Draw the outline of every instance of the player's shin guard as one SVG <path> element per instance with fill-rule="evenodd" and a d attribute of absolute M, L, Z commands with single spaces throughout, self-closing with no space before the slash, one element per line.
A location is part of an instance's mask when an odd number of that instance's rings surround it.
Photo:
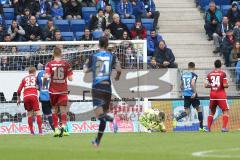
<path fill-rule="evenodd" d="M 58 114 L 53 113 L 52 116 L 53 118 L 53 122 L 54 128 L 58 128 Z"/>
<path fill-rule="evenodd" d="M 61 113 L 62 125 L 62 126 L 66 126 L 67 116 L 66 112 L 65 114 L 64 112 L 62 115 Z"/>
<path fill-rule="evenodd" d="M 100 142 L 104 133 L 104 131 L 106 127 L 106 121 L 102 119 L 98 119 L 100 120 L 99 128 L 96 140 L 97 143 L 100 144 Z"/>
<path fill-rule="evenodd" d="M 186 112 L 182 112 L 178 117 L 176 117 L 177 122 L 178 121 L 183 118 L 187 116 L 187 113 Z"/>
<path fill-rule="evenodd" d="M 33 125 L 33 118 L 32 117 L 28 117 L 28 123 L 31 134 L 34 134 Z"/>
<path fill-rule="evenodd" d="M 213 121 L 213 115 L 209 115 L 208 118 L 208 128 L 210 131 Z"/>
<path fill-rule="evenodd" d="M 223 115 L 222 117 L 223 123 L 222 128 L 225 129 L 227 128 L 228 120 L 229 120 L 229 116 L 227 115 Z"/>
<path fill-rule="evenodd" d="M 37 115 L 37 121 L 39 132 L 39 134 L 42 134 L 42 119 L 41 115 Z"/>
<path fill-rule="evenodd" d="M 199 124 L 200 128 L 203 129 L 203 117 L 202 112 L 198 112 L 198 116 Z"/>

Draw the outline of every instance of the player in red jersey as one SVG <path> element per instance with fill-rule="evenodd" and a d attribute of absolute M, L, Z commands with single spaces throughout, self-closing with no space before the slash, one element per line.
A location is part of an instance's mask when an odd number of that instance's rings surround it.
<path fill-rule="evenodd" d="M 212 123 L 213 123 L 213 118 L 216 111 L 216 107 L 219 106 L 223 113 L 222 117 L 223 123 L 222 128 L 222 132 L 228 132 L 227 127 L 229 116 L 229 107 L 227 101 L 227 96 L 225 90 L 225 88 L 228 88 L 228 84 L 226 74 L 225 72 L 221 70 L 221 68 L 222 64 L 220 60 L 216 60 L 214 64 L 215 65 L 215 69 L 207 75 L 205 86 L 207 88 L 211 88 L 210 95 L 210 104 L 209 106 L 210 110 L 210 114 L 208 117 L 208 127 L 209 131 L 210 131 Z"/>
<path fill-rule="evenodd" d="M 32 135 L 34 134 L 33 125 L 33 113 L 35 112 L 37 116 L 37 121 L 39 132 L 39 134 L 42 134 L 42 121 L 41 112 L 39 108 L 38 94 L 37 87 L 36 68 L 34 67 L 30 67 L 29 71 L 29 75 L 23 78 L 19 86 L 17 93 L 17 104 L 19 105 L 21 101 L 20 98 L 21 92 L 24 87 L 24 91 L 23 95 L 24 99 L 23 98 L 24 104 L 24 106 L 27 111 L 28 117 L 28 122 L 30 131 Z"/>
<path fill-rule="evenodd" d="M 49 88 L 50 98 L 51 103 L 53 107 L 53 121 L 55 130 L 54 133 L 54 137 L 65 135 L 69 135 L 66 128 L 67 115 L 66 106 L 67 108 L 68 96 L 68 92 L 67 79 L 72 82 L 72 76 L 73 74 L 72 69 L 69 63 L 64 60 L 62 60 L 62 52 L 60 48 L 56 47 L 55 46 L 53 55 L 54 59 L 47 64 L 45 68 L 46 73 L 43 79 L 43 86 L 45 86 L 47 78 L 51 79 Z M 60 106 L 61 113 L 61 117 L 62 125 L 60 130 L 59 131 L 58 124 L 58 109 Z"/>

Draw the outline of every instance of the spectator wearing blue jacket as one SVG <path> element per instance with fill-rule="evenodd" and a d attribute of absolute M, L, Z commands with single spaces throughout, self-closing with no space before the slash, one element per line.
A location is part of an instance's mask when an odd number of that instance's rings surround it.
<path fill-rule="evenodd" d="M 136 18 L 136 19 L 140 19 L 145 12 L 145 8 L 144 3 L 140 0 L 132 0 L 133 14 Z"/>
<path fill-rule="evenodd" d="M 110 0 L 99 0 L 96 6 L 97 10 L 102 9 L 105 13 L 106 9 L 106 6 L 111 4 Z"/>
<path fill-rule="evenodd" d="M 157 11 L 156 10 L 155 4 L 153 0 L 142 0 L 142 1 L 144 5 L 145 11 L 143 15 L 142 14 L 142 18 L 153 18 L 154 20 L 153 25 L 153 29 L 157 29 L 158 21 L 160 14 L 160 13 L 161 12 Z"/>
<path fill-rule="evenodd" d="M 127 0 L 121 0 L 121 1 L 118 5 L 117 11 L 120 16 L 122 19 L 135 18 L 135 16 L 133 14 L 133 8 L 131 3 Z"/>
<path fill-rule="evenodd" d="M 237 90 L 240 90 L 240 54 L 238 54 L 237 57 L 238 57 L 238 61 L 236 65 L 236 71 L 235 69 L 236 74 L 236 78 Z"/>
<path fill-rule="evenodd" d="M 62 6 L 57 2 L 59 1 L 54 1 L 51 9 L 51 14 L 54 19 L 62 19 L 63 15 L 63 10 Z"/>
<path fill-rule="evenodd" d="M 149 56 L 153 56 L 154 53 L 156 48 L 161 40 L 163 40 L 162 36 L 158 34 L 157 35 L 155 30 L 151 30 L 150 35 L 151 36 L 147 36 L 147 55 Z"/>
<path fill-rule="evenodd" d="M 221 24 L 222 20 L 222 15 L 221 11 L 217 8 L 215 2 L 210 2 L 209 5 L 209 9 L 206 11 L 205 16 L 205 23 L 204 27 L 207 35 L 208 35 L 208 41 L 213 40 L 213 33 L 215 32 L 218 25 L 219 24 Z"/>

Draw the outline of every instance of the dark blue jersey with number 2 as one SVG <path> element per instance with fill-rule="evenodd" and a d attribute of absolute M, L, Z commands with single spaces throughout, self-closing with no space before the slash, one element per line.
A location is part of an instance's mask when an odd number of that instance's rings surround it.
<path fill-rule="evenodd" d="M 93 89 L 96 85 L 101 84 L 102 81 L 108 81 L 111 86 L 111 74 L 112 70 L 116 63 L 117 59 L 115 55 L 110 52 L 106 51 L 99 51 L 90 56 L 89 60 L 89 64 L 88 68 L 91 68 L 93 73 L 93 85 L 92 83 Z"/>

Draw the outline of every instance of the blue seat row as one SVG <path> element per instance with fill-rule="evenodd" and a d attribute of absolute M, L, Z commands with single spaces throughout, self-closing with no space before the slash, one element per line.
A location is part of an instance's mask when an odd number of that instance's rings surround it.
<path fill-rule="evenodd" d="M 201 9 L 204 10 L 206 6 L 208 6 L 210 2 L 211 1 L 213 0 L 198 0 L 198 4 L 199 4 Z M 230 5 L 231 3 L 231 1 L 229 0 L 214 0 L 214 2 L 217 3 L 215 4 L 220 6 L 223 5 Z"/>
<path fill-rule="evenodd" d="M 223 16 L 226 16 L 228 11 L 231 7 L 231 5 L 220 5 L 222 6 L 217 6 L 221 11 Z M 205 6 L 205 10 L 206 12 L 209 8 L 209 6 Z M 240 7 L 240 6 L 239 5 L 239 7 Z"/>

